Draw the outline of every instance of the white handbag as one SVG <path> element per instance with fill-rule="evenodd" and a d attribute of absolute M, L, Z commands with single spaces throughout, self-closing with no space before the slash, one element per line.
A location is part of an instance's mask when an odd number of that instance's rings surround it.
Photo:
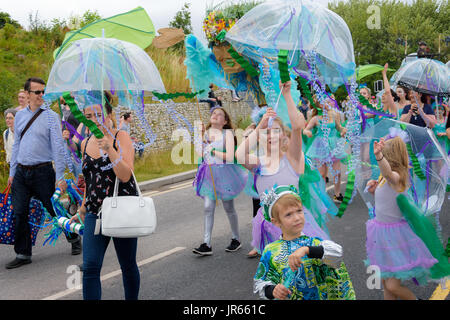
<path fill-rule="evenodd" d="M 112 237 L 121 238 L 131 238 L 147 236 L 154 232 L 157 223 L 156 218 L 155 207 L 152 198 L 148 197 L 143 197 L 133 172 L 132 174 L 138 192 L 138 196 L 118 196 L 118 190 L 119 182 L 117 176 L 115 180 L 113 197 L 106 197 L 103 201 L 100 214 L 100 220 L 96 222 L 101 224 L 101 234 Z"/>

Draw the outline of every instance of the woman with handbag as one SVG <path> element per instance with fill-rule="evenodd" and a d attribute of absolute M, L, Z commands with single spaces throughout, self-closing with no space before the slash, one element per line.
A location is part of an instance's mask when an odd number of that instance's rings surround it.
<path fill-rule="evenodd" d="M 87 119 L 93 121 L 105 135 L 100 140 L 91 135 L 82 142 L 83 158 L 82 171 L 86 182 L 86 186 L 82 205 L 79 210 L 78 214 L 71 219 L 70 223 L 79 221 L 84 222 L 83 262 L 83 299 L 88 300 L 96 300 L 101 299 L 101 287 L 100 274 L 105 253 L 111 238 L 95 232 L 96 227 L 99 223 L 98 215 L 104 199 L 113 195 L 116 177 L 119 179 L 119 196 L 137 196 L 137 187 L 133 177 L 134 159 L 134 151 L 131 139 L 127 132 L 112 128 L 112 107 L 107 100 L 106 107 L 107 114 L 102 115 L 102 106 L 98 104 L 86 108 L 84 114 Z M 136 262 L 137 238 L 113 238 L 114 246 L 121 267 L 126 300 L 137 300 L 140 286 L 140 273 Z"/>

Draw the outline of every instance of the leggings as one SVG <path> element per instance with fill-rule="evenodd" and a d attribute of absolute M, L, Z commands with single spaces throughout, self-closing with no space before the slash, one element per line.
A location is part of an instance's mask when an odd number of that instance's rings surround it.
<path fill-rule="evenodd" d="M 209 198 L 205 196 L 204 211 L 205 215 L 204 226 L 204 242 L 210 247 L 212 231 L 214 222 L 214 214 L 216 205 L 216 201 Z M 223 205 L 229 220 L 230 225 L 232 233 L 232 238 L 238 240 L 239 238 L 238 217 L 234 207 L 234 199 L 226 201 L 222 200 Z"/>

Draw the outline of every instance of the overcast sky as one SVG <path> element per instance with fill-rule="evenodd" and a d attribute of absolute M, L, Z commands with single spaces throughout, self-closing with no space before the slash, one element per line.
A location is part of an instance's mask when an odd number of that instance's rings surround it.
<path fill-rule="evenodd" d="M 29 26 L 28 19 L 30 12 L 34 15 L 37 10 L 39 19 L 49 22 L 55 18 L 66 19 L 73 15 L 81 16 L 86 10 L 97 11 L 104 18 L 129 11 L 139 6 L 144 8 L 152 20 L 156 30 L 160 28 L 167 27 L 169 23 L 173 18 L 177 11 L 179 11 L 186 2 L 191 3 L 191 17 L 194 34 L 199 38 L 204 39 L 202 28 L 202 22 L 205 16 L 206 8 L 224 2 L 220 0 L 75 0 L 17 0 L 0 0 L 0 11 L 9 13 L 12 18 L 17 21 L 27 29 Z M 328 0 L 314 0 L 327 5 Z"/>

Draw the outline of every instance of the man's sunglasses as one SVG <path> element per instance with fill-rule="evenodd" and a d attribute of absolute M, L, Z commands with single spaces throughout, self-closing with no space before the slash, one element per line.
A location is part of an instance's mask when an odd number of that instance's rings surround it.
<path fill-rule="evenodd" d="M 27 92 L 33 93 L 37 95 L 44 94 L 45 92 L 45 90 L 40 90 L 32 91 L 34 90 L 30 90 Z"/>

